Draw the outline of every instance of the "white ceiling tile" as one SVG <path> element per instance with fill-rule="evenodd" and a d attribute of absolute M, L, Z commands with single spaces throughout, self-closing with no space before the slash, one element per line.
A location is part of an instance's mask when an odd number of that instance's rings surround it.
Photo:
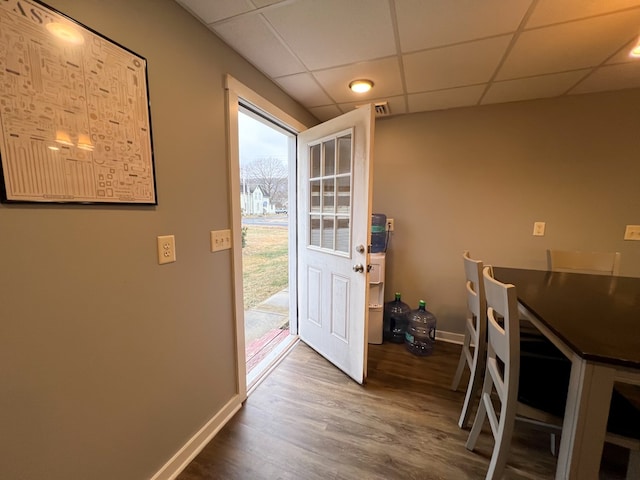
<path fill-rule="evenodd" d="M 290 0 L 251 0 L 254 5 L 258 8 L 271 5 L 288 2 Z"/>
<path fill-rule="evenodd" d="M 176 1 L 198 16 L 204 23 L 208 24 L 246 12 L 253 10 L 253 7 L 248 0 L 217 0 L 213 1 L 209 0 L 178 0 Z"/>
<path fill-rule="evenodd" d="M 485 88 L 484 84 L 475 86 L 464 87 L 424 93 L 408 95 L 409 111 L 412 112 L 429 111 L 468 106 L 473 106 L 477 104 Z"/>
<path fill-rule="evenodd" d="M 493 83 L 489 90 L 482 99 L 482 104 L 499 103 L 526 100 L 537 98 L 547 98 L 562 95 L 590 72 L 590 69 L 583 70 L 512 80 Z"/>
<path fill-rule="evenodd" d="M 393 97 L 377 98 L 366 101 L 360 102 L 354 102 L 342 103 L 338 106 L 345 112 L 352 110 L 357 106 L 370 103 L 376 103 L 387 102 L 390 115 L 396 115 L 401 114 L 408 113 L 404 96 L 397 96 Z"/>
<path fill-rule="evenodd" d="M 330 106 L 314 107 L 309 109 L 312 115 L 322 122 L 329 120 L 342 114 L 343 112 L 335 105 L 328 105 Z"/>
<path fill-rule="evenodd" d="M 282 44 L 264 22 L 260 15 L 248 15 L 216 25 L 213 31 L 259 69 L 272 77 L 276 77 L 303 72 L 304 68 L 300 63 Z"/>
<path fill-rule="evenodd" d="M 578 94 L 596 92 L 610 90 L 617 90 L 631 88 L 640 88 L 640 62 L 637 63 L 628 63 L 601 67 L 588 77 L 575 88 L 568 93 L 573 94 Z"/>
<path fill-rule="evenodd" d="M 304 73 L 278 78 L 274 80 L 287 92 L 306 107 L 313 107 L 326 105 L 334 103 L 325 93 L 320 87 L 310 73 Z"/>
<path fill-rule="evenodd" d="M 582 93 L 639 87 L 640 61 L 629 58 L 627 54 L 640 32 L 640 0 L 176 0 L 255 66 L 279 84 L 281 88 L 324 121 L 359 104 L 380 99 L 388 101 L 393 114 L 477 105 L 491 79 L 492 84 L 482 100 L 485 104 L 557 96 L 576 85 L 570 93 Z M 373 79 L 375 90 L 356 99 L 347 87 L 351 80 L 363 77 Z M 401 60 L 397 57 L 400 47 L 405 49 Z M 394 17 L 397 21 L 397 31 L 392 24 Z"/>
<path fill-rule="evenodd" d="M 395 0 L 401 47 L 403 53 L 455 43 L 515 32 L 523 18 L 532 0 L 486 0 L 482 1 L 474 0 Z"/>
<path fill-rule="evenodd" d="M 373 98 L 395 96 L 403 93 L 400 72 L 397 58 L 391 56 L 390 58 L 314 72 L 314 76 L 331 97 L 338 103 L 346 103 L 354 101 L 368 101 Z M 369 92 L 364 94 L 356 94 L 347 87 L 351 81 L 362 78 L 374 81 L 374 88 Z"/>
<path fill-rule="evenodd" d="M 635 36 L 640 25 L 640 9 L 609 15 L 527 31 L 522 34 L 510 53 L 497 77 L 499 79 L 508 79 L 540 74 L 551 73 L 596 66 L 604 61 Z"/>
<path fill-rule="evenodd" d="M 499 37 L 458 45 L 429 50 L 403 56 L 408 93 L 417 93 L 432 90 L 455 87 L 487 82 L 491 78 L 511 39 L 511 35 Z"/>
<path fill-rule="evenodd" d="M 640 6 L 640 0 L 539 0 L 525 27 L 528 28 L 579 19 L 607 13 L 628 8 Z"/>
<path fill-rule="evenodd" d="M 314 70 L 385 57 L 396 53 L 388 0 L 325 0 L 321 1 L 301 0 L 263 13 L 308 69 Z"/>

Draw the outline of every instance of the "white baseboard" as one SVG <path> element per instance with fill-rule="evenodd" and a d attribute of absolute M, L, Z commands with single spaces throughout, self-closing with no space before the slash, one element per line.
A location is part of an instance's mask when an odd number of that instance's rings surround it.
<path fill-rule="evenodd" d="M 436 335 L 436 339 L 442 341 L 457 344 L 462 344 L 464 340 L 464 334 L 442 331 L 437 331 Z"/>
<path fill-rule="evenodd" d="M 178 451 L 150 480 L 174 480 L 187 466 L 207 444 L 224 426 L 238 411 L 242 405 L 238 396 L 234 396 L 217 414 L 213 417 L 190 439 Z"/>

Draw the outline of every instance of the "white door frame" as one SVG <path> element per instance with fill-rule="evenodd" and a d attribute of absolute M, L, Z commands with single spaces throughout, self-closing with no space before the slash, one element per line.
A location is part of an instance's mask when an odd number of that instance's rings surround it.
<path fill-rule="evenodd" d="M 229 177 L 229 201 L 231 206 L 232 254 L 233 287 L 237 361 L 236 376 L 237 392 L 242 403 L 247 398 L 244 320 L 243 284 L 240 191 L 238 112 L 240 102 L 243 101 L 262 113 L 268 118 L 288 129 L 298 133 L 309 128 L 240 82 L 230 75 L 226 75 L 225 84 L 227 102 L 227 134 Z M 289 262 L 289 310 L 292 317 L 297 316 L 297 262 Z M 289 162 L 289 198 L 297 199 L 296 161 Z M 296 222 L 289 222 L 289 255 L 297 255 L 296 234 Z M 288 219 L 297 219 L 296 201 L 289 202 Z M 289 159 L 296 159 L 295 139 L 289 143 Z M 290 334 L 297 334 L 297 321 L 290 321 Z"/>

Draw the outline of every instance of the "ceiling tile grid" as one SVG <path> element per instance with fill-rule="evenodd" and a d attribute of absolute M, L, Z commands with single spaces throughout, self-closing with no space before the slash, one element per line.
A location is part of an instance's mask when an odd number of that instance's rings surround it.
<path fill-rule="evenodd" d="M 391 115 L 629 88 L 640 88 L 640 59 L 631 59 L 628 54 L 640 35 L 640 0 L 256 0 L 175 0 L 217 35 L 321 120 L 327 120 L 363 103 L 386 101 Z M 348 89 L 349 82 L 361 78 L 371 79 L 375 86 L 369 93 L 358 95 Z"/>

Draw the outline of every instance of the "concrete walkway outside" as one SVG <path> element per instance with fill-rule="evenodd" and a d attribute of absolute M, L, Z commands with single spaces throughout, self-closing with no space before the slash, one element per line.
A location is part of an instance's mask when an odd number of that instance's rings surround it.
<path fill-rule="evenodd" d="M 281 329 L 289 323 L 289 292 L 288 288 L 281 291 L 249 310 L 245 311 L 245 344 L 248 346 L 253 342 L 261 338 L 267 333 L 276 329 Z"/>

